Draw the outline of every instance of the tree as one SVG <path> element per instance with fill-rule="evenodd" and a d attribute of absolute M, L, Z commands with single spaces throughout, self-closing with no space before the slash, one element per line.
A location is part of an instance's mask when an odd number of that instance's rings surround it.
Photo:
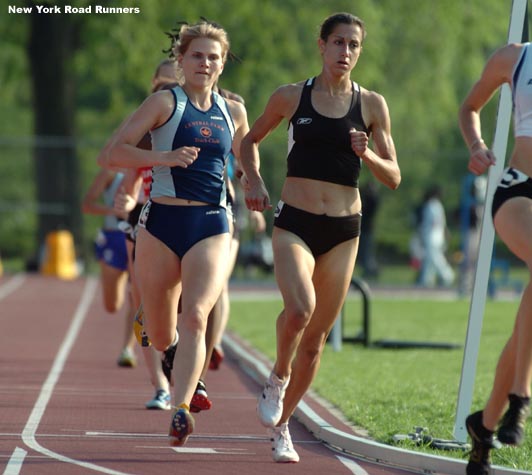
<path fill-rule="evenodd" d="M 33 8 L 30 18 L 29 40 L 27 46 L 27 52 L 30 66 L 34 112 L 34 168 L 37 198 L 39 205 L 37 236 L 38 243 L 42 243 L 46 235 L 51 231 L 58 229 L 67 229 L 73 232 L 75 240 L 82 240 L 82 223 L 79 210 L 80 204 L 79 167 L 74 139 L 75 129 L 75 77 L 72 73 L 72 61 L 79 42 L 80 16 L 60 14 L 38 14 L 35 6 L 40 5 L 50 5 L 42 2 L 31 2 Z"/>
<path fill-rule="evenodd" d="M 320 61 L 316 43 L 320 21 L 335 11 L 350 11 L 364 19 L 368 33 L 360 61 L 352 76 L 361 85 L 382 94 L 388 102 L 403 181 L 397 193 L 383 190 L 382 205 L 377 223 L 379 247 L 383 241 L 396 254 L 406 250 L 410 231 L 405 213 L 419 198 L 426 183 L 436 177 L 446 186 L 447 208 L 452 209 L 459 202 L 460 178 L 466 171 L 467 154 L 457 124 L 458 106 L 480 71 L 489 54 L 505 41 L 511 4 L 497 0 L 359 0 L 354 6 L 352 0 L 270 0 L 237 0 L 180 2 L 161 0 L 157 2 L 139 1 L 140 14 L 41 15 L 38 19 L 27 15 L 0 15 L 0 33 L 3 37 L 0 52 L 0 121 L 3 158 L 0 162 L 0 211 L 3 203 L 18 203 L 32 194 L 34 183 L 27 180 L 25 149 L 4 144 L 33 134 L 27 118 L 34 114 L 34 132 L 40 138 L 35 147 L 36 199 L 45 214 L 39 214 L 38 241 L 50 230 L 63 225 L 73 229 L 77 243 L 91 238 L 99 221 L 80 216 L 78 198 L 98 170 L 94 158 L 114 129 L 148 94 L 150 77 L 169 44 L 164 34 L 179 21 L 195 22 L 202 16 L 222 24 L 229 32 L 232 50 L 243 62 L 227 64 L 220 84 L 244 96 L 250 122 L 255 121 L 275 87 L 319 73 Z M 260 146 L 265 178 L 273 201 L 278 198 L 286 167 L 286 133 L 281 126 Z M 13 236 L 34 234 L 33 216 L 9 210 L 0 216 L 0 242 L 4 251 L 8 237 L 10 253 L 26 253 L 29 239 L 13 241 Z M 489 144 L 495 118 L 496 100 L 483 110 L 484 137 Z M 124 7 L 122 0 L 106 0 L 105 6 Z M 72 0 L 68 3 L 87 6 L 91 0 Z M 32 83 L 33 101 L 29 102 L 28 83 Z M 369 177 L 363 170 L 362 183 Z M 62 2 L 41 2 L 49 6 Z M 23 61 L 26 55 L 31 68 Z"/>

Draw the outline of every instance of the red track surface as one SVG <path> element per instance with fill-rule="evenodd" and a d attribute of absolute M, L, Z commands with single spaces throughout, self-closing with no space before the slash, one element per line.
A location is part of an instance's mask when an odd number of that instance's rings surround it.
<path fill-rule="evenodd" d="M 214 407 L 209 411 L 196 415 L 196 430 L 185 447 L 174 449 L 168 445 L 166 436 L 170 419 L 169 411 L 147 411 L 143 405 L 152 395 L 152 389 L 139 351 L 139 367 L 132 369 L 120 368 L 116 364 L 122 338 L 123 314 L 109 315 L 103 309 L 99 288 L 93 280 L 80 279 L 70 282 L 34 275 L 24 276 L 5 276 L 0 279 L 0 355 L 0 463 L 5 475 L 28 474 L 61 474 L 70 475 L 97 473 L 138 475 L 165 474 L 241 474 L 338 474 L 377 475 L 410 473 L 336 453 L 315 439 L 296 421 L 291 422 L 292 437 L 302 460 L 297 464 L 275 464 L 271 458 L 269 441 L 255 414 L 256 397 L 261 388 L 240 369 L 236 362 L 225 359 L 219 370 L 208 372 L 207 385 Z M 320 408 L 320 415 L 333 425 L 345 430 L 339 421 Z"/>

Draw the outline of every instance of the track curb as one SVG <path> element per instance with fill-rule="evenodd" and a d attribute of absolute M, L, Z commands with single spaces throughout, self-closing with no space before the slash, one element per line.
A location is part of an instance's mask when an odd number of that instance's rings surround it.
<path fill-rule="evenodd" d="M 465 475 L 466 461 L 422 453 L 390 446 L 351 434 L 336 428 L 319 416 L 305 401 L 301 401 L 293 416 L 319 440 L 336 449 L 368 460 L 396 467 L 427 474 Z M 271 371 L 266 358 L 254 349 L 249 348 L 236 336 L 226 331 L 223 341 L 224 351 L 237 362 L 244 372 L 260 385 L 267 379 Z M 523 475 L 532 474 L 532 472 L 511 469 L 498 466 L 492 466 L 491 475 Z"/>

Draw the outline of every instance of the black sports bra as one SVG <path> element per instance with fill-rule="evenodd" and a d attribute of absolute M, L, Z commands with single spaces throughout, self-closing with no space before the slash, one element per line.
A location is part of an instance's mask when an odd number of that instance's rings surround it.
<path fill-rule="evenodd" d="M 360 158 L 355 154 L 351 147 L 349 131 L 353 128 L 364 131 L 368 134 L 368 129 L 364 123 L 361 111 L 361 99 L 360 88 L 357 83 L 352 83 L 353 98 L 351 106 L 347 114 L 341 118 L 331 118 L 321 115 L 313 108 L 311 100 L 311 93 L 315 77 L 307 80 L 303 88 L 299 105 L 289 122 L 289 145 L 287 177 L 295 177 L 308 178 L 357 188 L 361 164 Z"/>

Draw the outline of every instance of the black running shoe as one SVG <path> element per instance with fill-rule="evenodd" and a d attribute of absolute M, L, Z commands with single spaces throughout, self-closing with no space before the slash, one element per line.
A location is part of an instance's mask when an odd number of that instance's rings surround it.
<path fill-rule="evenodd" d="M 162 352 L 162 370 L 169 383 L 172 385 L 172 374 L 173 364 L 177 346 L 177 342 L 173 345 L 172 345 Z"/>
<path fill-rule="evenodd" d="M 466 475 L 489 475 L 489 471 L 491 463 L 491 457 L 490 450 L 500 447 L 493 435 L 494 433 L 485 428 L 482 424 L 482 410 L 469 415 L 466 419 L 466 425 L 467 431 L 472 440 L 472 449 L 469 455 L 469 461 L 466 468 Z"/>
<path fill-rule="evenodd" d="M 520 397 L 514 394 L 509 394 L 509 407 L 502 419 L 501 424 L 498 430 L 498 438 L 502 443 L 510 445 L 521 445 L 524 439 L 525 423 L 530 413 L 530 399 Z"/>

